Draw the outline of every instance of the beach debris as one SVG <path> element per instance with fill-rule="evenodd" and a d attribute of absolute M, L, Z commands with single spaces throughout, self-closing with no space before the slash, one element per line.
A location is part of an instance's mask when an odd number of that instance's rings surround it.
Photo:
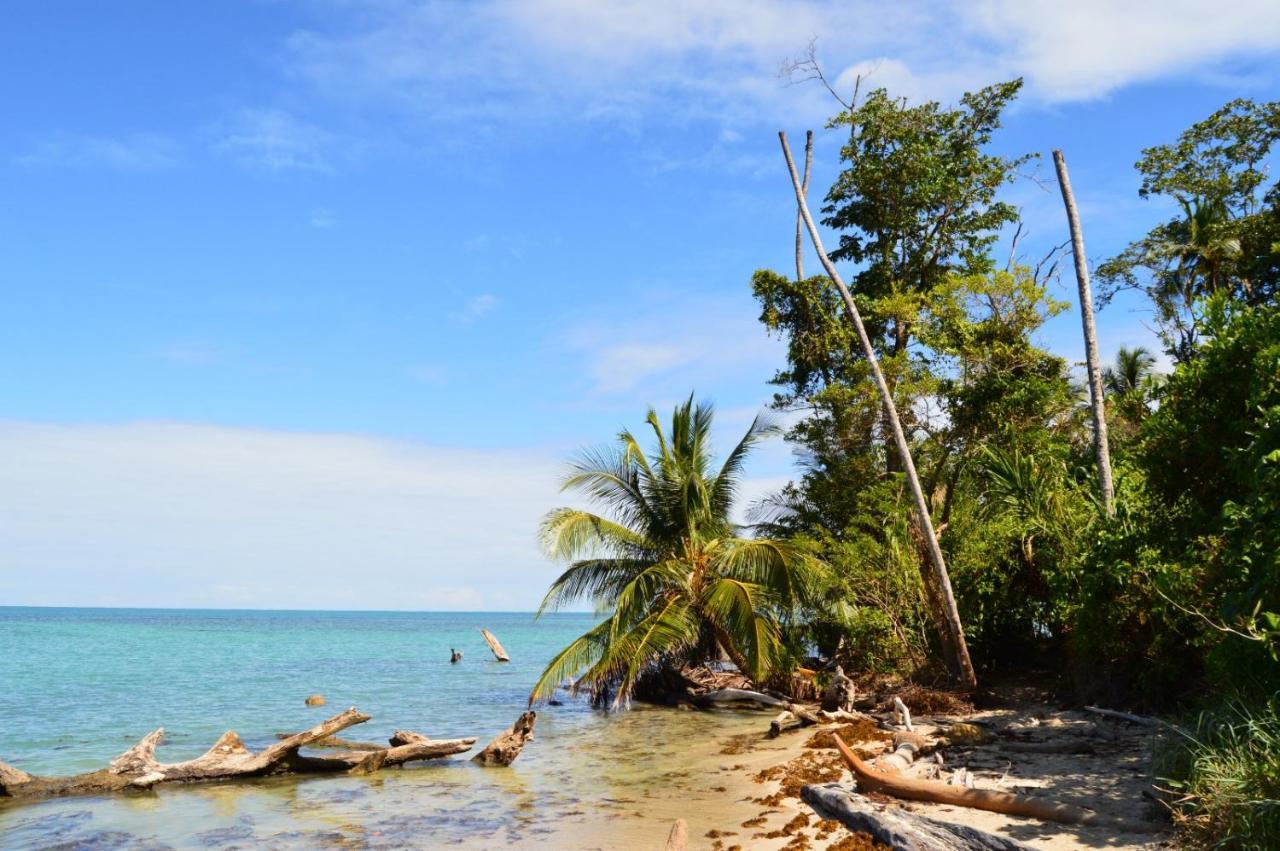
<path fill-rule="evenodd" d="M 500 662 L 509 662 L 510 658 L 498 640 L 496 636 L 485 628 L 481 628 L 480 631 L 494 655 L 496 660 Z"/>
<path fill-rule="evenodd" d="M 451 656 L 450 660 L 451 664 L 456 664 L 462 660 L 463 656 L 462 652 L 459 651 L 451 647 Z"/>
<path fill-rule="evenodd" d="M 473 761 L 486 766 L 508 766 L 518 757 L 526 743 L 533 738 L 536 715 L 535 711 L 525 711 L 517 720 L 509 730 L 496 737 L 479 753 L 473 757 Z"/>
<path fill-rule="evenodd" d="M 1129 722 L 1137 725 L 1154 727 L 1162 725 L 1164 723 L 1158 719 L 1094 706 L 1084 706 L 1085 711 L 1091 713 Z"/>
<path fill-rule="evenodd" d="M 1020 842 L 969 827 L 913 814 L 899 808 L 878 806 L 862 796 L 834 783 L 804 786 L 801 797 L 821 818 L 838 820 L 852 832 L 868 834 L 875 841 L 898 851 L 1031 851 L 1031 847 Z"/>
<path fill-rule="evenodd" d="M 895 723 L 903 727 L 908 731 L 913 731 L 913 726 L 910 711 L 900 697 L 896 696 L 893 699 L 895 719 Z"/>
<path fill-rule="evenodd" d="M 326 703 L 325 697 L 321 694 L 315 694 L 308 696 L 305 700 L 305 705 L 312 707 L 324 706 Z"/>
<path fill-rule="evenodd" d="M 367 751 L 385 749 L 385 745 L 371 742 L 352 741 L 332 736 L 310 742 L 307 747 L 314 749 L 331 749 Z M 275 735 L 277 739 L 287 739 L 299 733 L 277 732 Z M 393 740 L 391 744 L 399 744 Z"/>
<path fill-rule="evenodd" d="M 856 691 L 853 681 L 845 675 L 841 666 L 837 666 L 822 696 L 821 708 L 826 711 L 852 711 L 856 697 Z"/>
<path fill-rule="evenodd" d="M 910 767 L 917 756 L 929 748 L 929 744 L 925 738 L 909 732 L 894 734 L 893 738 L 894 750 L 880 755 L 875 760 L 873 764 L 876 769 L 882 771 L 902 771 Z"/>
<path fill-rule="evenodd" d="M 664 851 L 685 851 L 688 847 L 688 829 L 687 822 L 683 819 L 678 819 L 674 822 L 664 847 Z"/>
<path fill-rule="evenodd" d="M 1095 824 L 1101 821 L 1096 812 L 1069 805 L 1038 800 L 1010 793 L 953 786 L 941 781 L 925 780 L 905 777 L 896 772 L 878 770 L 867 765 L 841 739 L 835 738 L 835 744 L 852 771 L 860 787 L 868 792 L 877 792 L 903 799 L 948 804 L 1069 824 Z"/>
<path fill-rule="evenodd" d="M 300 750 L 331 739 L 337 732 L 371 719 L 353 707 L 300 733 L 293 734 L 256 753 L 249 750 L 234 731 L 227 731 L 204 755 L 180 763 L 158 763 L 154 753 L 165 737 L 163 727 L 150 733 L 103 769 L 78 775 L 58 777 L 33 776 L 0 762 L 0 797 L 31 800 L 72 795 L 99 794 L 149 788 L 160 783 L 206 781 L 289 774 L 370 774 L 387 767 L 469 751 L 477 740 L 470 738 L 434 741 L 418 734 L 408 734 L 413 739 L 375 750 L 342 752 L 318 756 L 303 755 Z"/>
<path fill-rule="evenodd" d="M 707 705 L 721 703 L 751 702 L 770 707 L 777 707 L 788 709 L 794 705 L 787 700 L 760 692 L 745 689 L 729 688 L 720 688 L 697 696 L 694 701 L 699 705 Z"/>

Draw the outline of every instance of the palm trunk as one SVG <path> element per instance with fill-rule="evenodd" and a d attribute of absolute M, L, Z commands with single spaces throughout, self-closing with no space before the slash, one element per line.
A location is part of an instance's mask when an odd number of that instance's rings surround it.
<path fill-rule="evenodd" d="M 932 523 L 931 516 L 896 408 L 870 339 L 851 294 L 824 248 L 808 207 L 785 134 L 781 131 L 779 135 L 798 204 L 813 245 L 826 272 L 839 291 L 851 320 L 854 325 L 882 399 L 888 421 L 915 504 L 919 531 L 924 540 L 945 613 L 951 656 L 948 660 L 957 681 L 966 689 L 972 690 L 977 688 L 976 676 L 968 651 L 959 614 L 944 558 Z"/>
<path fill-rule="evenodd" d="M 803 252 L 803 218 L 798 208 L 796 217 L 795 250 L 796 282 L 804 281 Z M 805 163 L 802 181 L 802 190 L 806 197 L 809 187 L 809 181 L 813 155 L 813 131 L 806 131 Z"/>
<path fill-rule="evenodd" d="M 725 630 L 709 619 L 705 619 L 711 626 L 719 646 L 740 671 L 745 676 L 752 680 L 757 685 L 761 685 L 755 682 L 755 673 L 751 671 L 745 656 L 740 653 Z"/>
<path fill-rule="evenodd" d="M 1104 510 L 1108 516 L 1114 516 L 1114 497 L 1103 389 L 1088 268 L 1080 222 L 1063 154 L 1060 150 L 1053 150 L 1053 157 L 1068 220 L 1078 287 L 1086 354 L 1086 362 L 1094 428 L 1095 455 Z"/>

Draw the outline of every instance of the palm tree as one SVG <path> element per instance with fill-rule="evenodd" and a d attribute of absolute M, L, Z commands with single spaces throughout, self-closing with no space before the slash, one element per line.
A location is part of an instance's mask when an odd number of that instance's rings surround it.
<path fill-rule="evenodd" d="M 549 589 L 538 614 L 578 600 L 591 600 L 609 616 L 552 658 L 531 692 L 530 702 L 548 697 L 563 680 L 576 677 L 574 688 L 588 690 L 598 697 L 613 692 L 615 706 L 628 699 L 639 675 L 663 662 L 700 662 L 715 657 L 718 644 L 742 672 L 758 682 L 766 678 L 782 656 L 779 624 L 794 611 L 820 574 L 821 566 L 785 541 L 742 537 L 730 517 L 742 466 L 751 448 L 772 430 L 756 420 L 718 469 L 714 468 L 708 440 L 714 412 L 709 404 L 694 405 L 692 396 L 673 411 L 669 435 L 652 408 L 646 420 L 656 439 L 656 450 L 647 456 L 631 431 L 621 431 L 614 447 L 584 453 L 573 465 L 562 489 L 580 491 L 606 510 L 608 517 L 577 508 L 556 508 L 545 517 L 540 536 L 548 555 L 571 563 Z"/>
<path fill-rule="evenodd" d="M 1145 347 L 1140 346 L 1133 349 L 1120 347 L 1116 354 L 1113 367 L 1104 368 L 1103 373 L 1104 384 L 1109 394 L 1122 395 L 1139 390 L 1151 374 L 1155 359 Z"/>
<path fill-rule="evenodd" d="M 1103 380 L 1112 404 L 1123 418 L 1136 427 L 1148 412 L 1148 404 L 1158 386 L 1159 376 L 1154 372 L 1155 358 L 1145 347 L 1127 348 L 1121 346 L 1115 357 L 1114 366 L 1103 369 Z"/>

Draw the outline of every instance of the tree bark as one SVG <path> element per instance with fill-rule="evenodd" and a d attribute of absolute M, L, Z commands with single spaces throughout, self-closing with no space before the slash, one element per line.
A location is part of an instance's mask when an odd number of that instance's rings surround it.
<path fill-rule="evenodd" d="M 973 828 L 911 814 L 903 810 L 877 807 L 865 798 L 836 784 L 809 785 L 802 789 L 802 798 L 822 818 L 838 820 L 852 832 L 869 834 L 872 839 L 897 851 L 1032 851 L 1031 846 Z"/>
<path fill-rule="evenodd" d="M 1080 221 L 1064 157 L 1060 150 L 1053 150 L 1053 157 L 1068 220 L 1076 274 L 1086 354 L 1086 363 L 1093 418 L 1095 454 L 1102 500 L 1107 517 L 1114 516 L 1114 496 L 1103 388 L 1089 275 Z"/>
<path fill-rule="evenodd" d="M 155 751 L 164 738 L 163 727 L 147 735 L 139 743 L 98 771 L 63 777 L 37 777 L 0 763 L 0 797 L 34 799 L 84 794 L 97 794 L 149 788 L 159 783 L 206 781 L 281 774 L 332 773 L 367 774 L 386 767 L 463 752 L 474 746 L 475 738 L 433 741 L 417 734 L 396 734 L 414 739 L 391 747 L 314 757 L 298 753 L 301 748 L 319 744 L 345 728 L 367 721 L 370 717 L 352 708 L 303 732 L 291 735 L 256 753 L 249 751 L 234 731 L 227 731 L 204 755 L 184 762 L 165 764 L 156 761 Z"/>
<path fill-rule="evenodd" d="M 838 290 L 856 330 L 882 400 L 904 472 L 914 499 L 918 523 L 926 544 L 943 604 L 953 652 L 949 661 L 953 674 L 960 685 L 969 690 L 977 689 L 977 679 L 967 647 L 959 614 L 944 558 L 932 524 L 931 515 L 894 402 L 870 339 L 851 294 L 824 248 L 808 207 L 784 131 L 779 135 L 798 205 L 816 252 L 826 272 Z"/>
<path fill-rule="evenodd" d="M 803 215 L 797 208 L 795 239 L 795 253 L 796 279 L 797 283 L 804 281 L 803 250 Z M 805 156 L 805 162 L 802 181 L 802 191 L 806 197 L 809 189 L 809 182 L 813 156 L 813 131 L 806 131 Z"/>

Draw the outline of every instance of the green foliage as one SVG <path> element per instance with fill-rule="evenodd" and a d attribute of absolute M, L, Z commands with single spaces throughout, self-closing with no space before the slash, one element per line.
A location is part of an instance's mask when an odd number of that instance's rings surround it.
<path fill-rule="evenodd" d="M 823 571 L 819 563 L 789 541 L 739 537 L 730 517 L 742 464 L 751 449 L 769 430 L 756 421 L 718 468 L 713 464 L 709 443 L 713 409 L 690 400 L 676 408 L 667 431 L 652 409 L 647 418 L 657 446 L 647 454 L 632 433 L 623 430 L 613 448 L 586 452 L 575 464 L 563 487 L 581 492 L 607 511 L 608 517 L 572 507 L 553 510 L 544 520 L 541 537 L 549 556 L 571 562 L 549 590 L 539 612 L 580 600 L 591 600 L 609 617 L 569 645 L 549 663 L 532 691 L 530 701 L 547 698 L 563 680 L 577 677 L 575 686 L 602 698 L 612 692 L 615 703 L 627 700 L 639 676 L 663 661 L 706 661 L 719 643 L 751 678 L 762 682 L 785 655 L 781 630 L 799 605 L 811 604 Z"/>
<path fill-rule="evenodd" d="M 1267 691 L 1279 680 L 1280 544 L 1280 306 L 1250 307 L 1219 296 L 1209 304 L 1199 330 L 1204 340 L 1193 359 L 1180 365 L 1159 392 L 1159 408 L 1144 419 L 1129 465 L 1121 468 L 1117 520 L 1096 530 L 1082 574 L 1084 596 L 1078 613 L 1076 649 L 1082 661 L 1154 702 L 1170 698 L 1197 682 L 1249 692 Z"/>
<path fill-rule="evenodd" d="M 1143 178 L 1140 196 L 1169 196 L 1179 205 L 1181 215 L 1161 225 L 1098 268 L 1101 305 L 1120 288 L 1143 289 L 1152 301 L 1168 350 L 1179 362 L 1194 356 L 1197 340 L 1197 307 L 1204 297 L 1220 292 L 1255 305 L 1269 302 L 1280 290 L 1280 258 L 1275 249 L 1280 234 L 1279 187 L 1275 184 L 1266 189 L 1268 159 L 1280 133 L 1280 101 L 1261 104 L 1236 99 L 1183 133 L 1175 143 L 1147 148 L 1136 166 Z"/>
<path fill-rule="evenodd" d="M 1243 851 L 1268 851 L 1280 846 L 1280 696 L 1253 707 L 1236 701 L 1217 711 L 1201 713 L 1191 730 L 1168 733 L 1157 753 L 1156 775 L 1175 794 L 1174 817 L 1189 848 L 1239 849 Z"/>

